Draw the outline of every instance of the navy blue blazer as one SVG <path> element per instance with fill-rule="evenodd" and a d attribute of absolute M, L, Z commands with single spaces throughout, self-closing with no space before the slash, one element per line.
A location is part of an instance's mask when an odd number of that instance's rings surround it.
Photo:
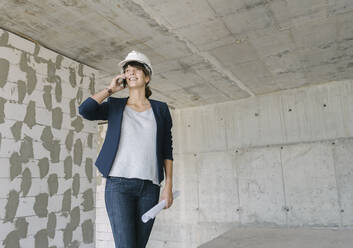
<path fill-rule="evenodd" d="M 108 126 L 104 142 L 100 152 L 96 160 L 95 164 L 98 169 L 105 178 L 108 176 L 115 158 L 119 144 L 123 114 L 123 112 L 129 97 L 122 98 L 110 97 L 105 101 L 100 104 L 91 97 L 89 97 L 82 102 L 78 108 L 80 116 L 88 120 L 108 120 Z M 158 100 L 148 99 L 151 104 L 156 121 L 157 126 L 156 145 L 156 152 L 158 164 L 159 184 L 164 180 L 164 159 L 173 160 L 172 131 L 171 133 L 172 123 L 172 118 L 167 104 Z"/>

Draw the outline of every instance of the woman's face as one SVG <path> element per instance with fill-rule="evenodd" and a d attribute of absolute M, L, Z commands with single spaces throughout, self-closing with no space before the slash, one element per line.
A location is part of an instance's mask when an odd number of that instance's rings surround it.
<path fill-rule="evenodd" d="M 146 77 L 142 69 L 137 68 L 130 65 L 129 64 L 126 68 L 124 73 L 128 84 L 131 87 L 138 86 L 142 86 L 144 87 L 146 82 L 149 80 L 148 76 Z"/>

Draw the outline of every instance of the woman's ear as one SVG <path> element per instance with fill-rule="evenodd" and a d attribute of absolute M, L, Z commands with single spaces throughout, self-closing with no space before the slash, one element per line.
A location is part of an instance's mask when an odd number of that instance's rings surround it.
<path fill-rule="evenodd" d="M 150 77 L 147 75 L 145 78 L 145 79 L 147 83 L 146 83 L 147 85 L 150 81 Z"/>

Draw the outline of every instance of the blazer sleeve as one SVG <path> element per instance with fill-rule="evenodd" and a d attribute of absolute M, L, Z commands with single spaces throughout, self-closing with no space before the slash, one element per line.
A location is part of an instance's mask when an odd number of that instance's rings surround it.
<path fill-rule="evenodd" d="M 82 117 L 88 120 L 106 120 L 108 119 L 109 105 L 110 98 L 106 101 L 100 104 L 95 100 L 91 97 L 88 97 L 85 101 L 84 100 L 78 108 L 79 112 L 79 113 Z"/>
<path fill-rule="evenodd" d="M 163 159 L 166 159 L 173 160 L 173 142 L 171 128 L 172 130 L 172 120 L 170 112 L 167 104 L 164 105 L 166 105 L 165 116 L 165 127 L 163 151 Z"/>

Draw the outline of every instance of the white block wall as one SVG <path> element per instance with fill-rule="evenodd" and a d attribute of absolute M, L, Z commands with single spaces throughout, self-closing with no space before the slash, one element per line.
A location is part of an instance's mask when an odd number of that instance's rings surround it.
<path fill-rule="evenodd" d="M 104 194 L 105 185 L 106 179 L 102 177 L 98 170 L 96 169 L 97 180 L 96 201 L 96 248 L 115 247 L 114 241 L 110 224 L 108 216 L 106 210 Z M 98 128 L 98 146 L 100 151 L 103 144 L 105 136 L 107 129 L 107 124 L 101 124 Z"/>
<path fill-rule="evenodd" d="M 94 93 L 96 71 L 90 68 L 18 36 L 0 29 L 0 159 L 1 163 L 0 186 L 0 246 L 5 248 L 22 247 L 30 248 L 35 247 L 95 247 L 95 191 L 94 163 L 97 152 L 97 123 L 84 121 L 78 113 L 78 107 L 82 100 Z"/>

